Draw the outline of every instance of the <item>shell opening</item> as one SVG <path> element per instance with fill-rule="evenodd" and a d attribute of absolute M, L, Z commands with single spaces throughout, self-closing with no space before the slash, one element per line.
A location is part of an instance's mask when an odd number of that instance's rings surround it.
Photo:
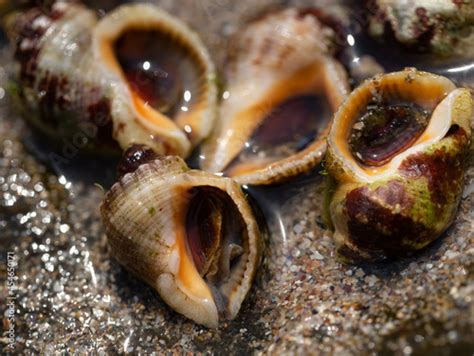
<path fill-rule="evenodd" d="M 196 68 L 196 61 L 190 53 L 189 49 L 171 34 L 153 29 L 136 29 L 132 28 L 124 31 L 115 41 L 113 45 L 113 52 L 127 82 L 133 94 L 141 100 L 146 105 L 174 120 L 180 115 L 185 115 L 199 100 L 200 83 L 202 82 L 200 73 L 205 71 L 201 68 Z"/>
<path fill-rule="evenodd" d="M 383 104 L 368 105 L 366 111 L 360 115 L 352 127 L 348 140 L 351 151 L 355 158 L 362 164 L 369 166 L 380 166 L 388 162 L 392 157 L 410 147 L 421 135 L 427 126 L 431 112 L 414 103 L 381 103 Z"/>
<path fill-rule="evenodd" d="M 365 82 L 351 93 L 347 99 L 336 112 L 328 139 L 330 148 L 346 170 L 362 181 L 369 182 L 389 176 L 396 170 L 405 157 L 424 148 L 443 137 L 451 126 L 453 112 L 457 98 L 463 95 L 463 91 L 459 89 L 447 78 L 410 68 L 405 70 L 377 76 Z"/>
<path fill-rule="evenodd" d="M 284 159 L 304 150 L 313 143 L 316 138 L 325 129 L 332 114 L 332 110 L 326 96 L 308 93 L 288 98 L 269 110 L 259 126 L 245 143 L 241 151 L 225 170 L 225 175 L 234 176 L 262 168 L 274 162 Z"/>
<path fill-rule="evenodd" d="M 190 198 L 185 218 L 187 251 L 201 277 L 209 287 L 218 310 L 221 315 L 225 315 L 229 313 L 227 305 L 229 297 L 228 293 L 232 291 L 228 284 L 238 285 L 243 273 L 246 262 L 246 257 L 249 252 L 246 225 L 236 205 L 229 195 L 216 187 L 208 186 L 199 186 L 189 189 Z"/>

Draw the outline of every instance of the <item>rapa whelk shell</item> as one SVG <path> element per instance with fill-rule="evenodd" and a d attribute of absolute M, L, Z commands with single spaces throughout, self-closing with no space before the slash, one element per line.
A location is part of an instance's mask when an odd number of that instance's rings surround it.
<path fill-rule="evenodd" d="M 261 240 L 260 231 L 250 206 L 240 188 L 234 181 L 205 172 L 189 169 L 181 158 L 169 156 L 156 159 L 145 158 L 148 162 L 140 165 L 133 172 L 134 155 L 127 155 L 129 162 L 124 165 L 123 172 L 127 172 L 108 192 L 101 207 L 102 219 L 105 225 L 111 252 L 118 262 L 156 289 L 164 301 L 178 312 L 200 324 L 210 327 L 217 327 L 220 319 L 234 319 L 249 291 L 261 257 Z"/>

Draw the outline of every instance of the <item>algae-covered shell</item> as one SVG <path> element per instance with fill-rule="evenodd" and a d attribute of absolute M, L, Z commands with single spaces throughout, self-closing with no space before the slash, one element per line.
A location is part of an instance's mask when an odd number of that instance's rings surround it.
<path fill-rule="evenodd" d="M 226 73 L 226 85 L 215 132 L 203 145 L 201 167 L 211 172 L 222 172 L 242 184 L 269 184 L 282 181 L 309 170 L 318 164 L 322 158 L 326 147 L 325 138 L 327 134 L 331 117 L 349 91 L 346 74 L 342 66 L 329 55 L 333 31 L 320 23 L 312 11 L 291 8 L 266 15 L 251 23 L 237 33 L 232 42 Z"/>
<path fill-rule="evenodd" d="M 371 36 L 385 40 L 393 36 L 396 41 L 416 51 L 435 53 L 439 56 L 447 56 L 471 58 L 474 53 L 473 47 L 474 37 L 473 25 L 474 21 L 474 1 L 428 0 L 397 1 L 389 0 L 376 0 L 374 1 L 365 1 L 365 9 L 364 13 L 367 17 L 367 30 Z"/>
<path fill-rule="evenodd" d="M 377 76 L 365 82 L 351 94 L 337 112 L 328 139 L 328 148 L 326 158 L 326 167 L 330 177 L 328 207 L 328 214 L 335 229 L 334 237 L 341 257 L 349 260 L 366 259 L 373 260 L 422 248 L 441 235 L 453 221 L 462 192 L 466 153 L 468 152 L 471 132 L 472 100 L 469 90 L 457 89 L 453 83 L 446 78 L 413 69 Z"/>
<path fill-rule="evenodd" d="M 78 3 L 56 1 L 49 12 L 34 8 L 10 18 L 8 25 L 10 37 L 14 45 L 16 65 L 16 83 L 21 104 L 27 111 L 27 117 L 43 132 L 57 139 L 70 139 L 80 130 L 86 134 L 90 145 L 100 149 L 107 137 L 113 137 L 124 150 L 132 144 L 146 144 L 160 154 L 175 154 L 186 157 L 194 146 L 209 134 L 215 117 L 216 92 L 214 67 L 207 51 L 198 36 L 180 21 L 157 7 L 147 4 L 123 5 L 97 21 L 96 13 Z"/>
<path fill-rule="evenodd" d="M 260 260 L 262 243 L 259 229 L 251 208 L 239 186 L 232 179 L 217 176 L 210 173 L 189 169 L 180 157 L 170 156 L 154 159 L 150 156 L 134 170 L 133 156 L 127 155 L 127 162 L 123 165 L 125 173 L 106 195 L 101 210 L 112 255 L 126 268 L 157 290 L 164 301 L 178 312 L 200 324 L 210 327 L 218 327 L 219 320 L 235 318 L 245 297 L 249 291 Z"/>

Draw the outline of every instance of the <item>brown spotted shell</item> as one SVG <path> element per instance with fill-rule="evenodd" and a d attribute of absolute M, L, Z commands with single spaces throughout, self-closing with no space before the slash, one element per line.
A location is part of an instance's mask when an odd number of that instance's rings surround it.
<path fill-rule="evenodd" d="M 327 212 L 335 231 L 334 236 L 340 255 L 348 260 L 368 259 L 375 260 L 422 248 L 441 235 L 453 221 L 462 191 L 466 155 L 468 151 L 471 133 L 472 101 L 470 92 L 463 88 L 457 88 L 449 79 L 409 67 L 403 71 L 379 75 L 365 82 L 353 91 L 336 113 L 328 139 L 328 148 L 325 165 L 330 177 Z M 383 160 L 373 162 L 360 153 L 364 148 L 362 144 L 357 151 L 350 144 L 350 139 L 360 131 L 371 140 L 362 142 L 370 147 L 370 153 L 382 154 Z M 409 112 L 415 108 L 426 113 L 428 121 L 420 131 L 412 131 L 412 139 L 408 140 L 406 136 L 410 131 L 415 119 Z M 367 113 L 380 115 L 372 117 L 379 121 L 358 121 L 362 118 L 368 118 Z M 394 110 L 398 110 L 396 115 L 390 115 Z M 369 136 L 371 127 L 376 127 Z M 381 121 L 386 127 L 377 124 Z"/>

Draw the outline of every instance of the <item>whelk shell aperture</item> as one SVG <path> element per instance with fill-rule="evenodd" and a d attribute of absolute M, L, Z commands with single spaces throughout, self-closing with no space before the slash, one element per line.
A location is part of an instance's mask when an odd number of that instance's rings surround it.
<path fill-rule="evenodd" d="M 96 52 L 107 81 L 114 82 L 125 82 L 126 86 L 117 86 L 111 87 L 118 99 L 124 97 L 123 92 L 130 93 L 126 100 L 116 100 L 112 105 L 112 111 L 132 110 L 138 124 L 146 129 L 149 134 L 157 136 L 154 142 L 163 140 L 163 146 L 167 145 L 166 137 L 170 137 L 170 142 L 176 141 L 181 150 L 180 155 L 186 157 L 190 149 L 195 146 L 210 133 L 216 114 L 217 91 L 215 69 L 208 52 L 200 38 L 183 23 L 157 7 L 145 4 L 138 5 L 123 5 L 104 17 L 95 29 L 93 47 Z M 117 138 L 123 137 L 130 143 L 147 143 L 139 139 L 131 140 L 126 136 L 133 135 L 133 129 L 128 133 L 126 128 L 117 132 Z M 166 146 L 164 150 L 154 150 L 160 153 L 173 153 Z M 125 120 L 121 123 L 127 125 L 129 121 Z"/>

